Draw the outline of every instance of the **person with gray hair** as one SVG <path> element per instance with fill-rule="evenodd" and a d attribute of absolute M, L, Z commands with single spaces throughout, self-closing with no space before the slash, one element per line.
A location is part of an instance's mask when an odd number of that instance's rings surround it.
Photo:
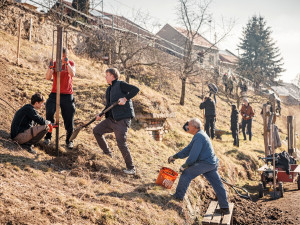
<path fill-rule="evenodd" d="M 175 193 L 173 197 L 178 200 L 183 200 L 183 199 L 191 181 L 201 174 L 207 179 L 212 186 L 217 196 L 220 207 L 220 212 L 224 214 L 229 214 L 229 208 L 226 191 L 220 177 L 218 173 L 218 167 L 219 161 L 214 152 L 213 146 L 211 141 L 207 134 L 201 129 L 201 123 L 198 118 L 194 118 L 189 121 L 187 127 L 184 128 L 190 134 L 194 135 L 192 140 L 189 145 L 179 152 L 174 155 L 169 157 L 168 160 L 169 163 L 173 162 L 177 159 L 183 159 L 189 157 L 184 164 L 180 168 L 181 174 L 177 188 Z"/>

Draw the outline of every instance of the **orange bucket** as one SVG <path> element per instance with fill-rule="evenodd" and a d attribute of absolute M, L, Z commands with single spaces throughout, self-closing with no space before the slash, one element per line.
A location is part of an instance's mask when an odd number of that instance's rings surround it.
<path fill-rule="evenodd" d="M 168 189 L 172 189 L 171 188 L 176 179 L 178 175 L 178 173 L 169 168 L 165 167 L 163 167 L 160 171 L 156 181 L 157 186 L 158 185 L 160 185 Z"/>

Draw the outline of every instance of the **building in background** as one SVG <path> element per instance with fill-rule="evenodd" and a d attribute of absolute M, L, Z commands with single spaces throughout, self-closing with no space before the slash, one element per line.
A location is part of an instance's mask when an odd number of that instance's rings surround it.
<path fill-rule="evenodd" d="M 185 51 L 185 44 L 188 39 L 186 30 L 181 28 L 175 28 L 168 24 L 167 24 L 155 35 L 159 36 L 157 41 L 163 48 L 160 47 L 160 49 L 170 54 L 180 58 L 183 58 Z M 217 47 L 199 34 L 197 34 L 194 40 L 194 44 L 193 48 L 195 53 L 194 57 L 198 58 L 200 65 L 203 65 L 205 67 L 214 67 L 218 65 L 219 55 L 219 51 Z"/>

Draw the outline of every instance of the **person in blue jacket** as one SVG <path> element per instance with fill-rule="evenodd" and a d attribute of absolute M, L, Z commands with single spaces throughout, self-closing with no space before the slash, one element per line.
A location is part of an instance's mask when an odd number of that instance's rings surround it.
<path fill-rule="evenodd" d="M 169 163 L 173 162 L 177 159 L 183 159 L 188 157 L 186 161 L 180 168 L 181 174 L 177 188 L 175 193 L 173 197 L 179 200 L 183 200 L 183 199 L 191 181 L 201 174 L 207 179 L 212 186 L 217 196 L 221 212 L 225 214 L 229 213 L 229 208 L 226 191 L 220 177 L 218 173 L 218 167 L 219 161 L 214 152 L 213 146 L 211 141 L 207 134 L 201 129 L 201 121 L 197 118 L 193 118 L 188 123 L 188 127 L 187 132 L 194 135 L 192 140 L 189 145 L 175 155 L 169 157 L 168 160 Z"/>

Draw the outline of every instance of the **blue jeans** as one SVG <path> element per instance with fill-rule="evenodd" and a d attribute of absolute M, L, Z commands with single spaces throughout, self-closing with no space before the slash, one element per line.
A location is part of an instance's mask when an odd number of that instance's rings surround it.
<path fill-rule="evenodd" d="M 182 175 L 180 177 L 178 185 L 176 189 L 176 194 L 175 192 L 174 197 L 179 199 L 183 199 L 191 181 L 198 176 L 202 174 L 209 182 L 212 186 L 217 196 L 220 208 L 229 208 L 226 191 L 218 173 L 218 164 L 210 164 L 203 162 L 199 162 L 190 167 L 189 167 L 183 171 Z"/>

